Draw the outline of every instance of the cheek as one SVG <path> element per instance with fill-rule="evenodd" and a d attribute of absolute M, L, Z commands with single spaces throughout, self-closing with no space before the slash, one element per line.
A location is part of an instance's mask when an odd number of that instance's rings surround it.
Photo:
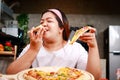
<path fill-rule="evenodd" d="M 55 32 L 60 32 L 60 31 L 59 27 L 55 26 L 51 27 L 51 30 Z"/>
<path fill-rule="evenodd" d="M 54 33 L 56 34 L 59 34 L 60 32 L 60 30 L 58 29 L 54 29 Z"/>
<path fill-rule="evenodd" d="M 59 24 L 57 24 L 53 23 L 55 24 L 50 24 L 48 25 L 50 30 L 52 33 L 56 33 L 56 34 L 60 32 L 61 30 L 58 25 Z"/>

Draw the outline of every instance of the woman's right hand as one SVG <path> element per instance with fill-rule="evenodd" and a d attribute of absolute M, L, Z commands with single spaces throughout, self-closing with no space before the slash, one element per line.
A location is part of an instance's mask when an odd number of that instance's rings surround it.
<path fill-rule="evenodd" d="M 33 27 L 29 32 L 28 30 L 28 33 L 30 37 L 30 46 L 28 50 L 26 49 L 24 49 L 28 51 L 24 52 L 24 50 L 22 54 L 21 52 L 21 56 L 9 65 L 6 71 L 8 75 L 9 74 L 15 74 L 23 70 L 30 68 L 30 67 L 35 59 L 39 51 L 41 46 L 42 46 L 42 38 L 45 31 L 45 27 L 40 27 L 37 29 Z M 15 67 L 17 68 L 14 68 Z"/>
<path fill-rule="evenodd" d="M 43 40 L 42 42 L 43 33 L 45 32 L 45 28 L 43 27 L 36 28 L 38 29 L 36 30 L 37 29 L 33 27 L 29 32 L 30 38 L 30 49 L 37 51 L 39 51 L 39 50 L 42 45 Z"/>

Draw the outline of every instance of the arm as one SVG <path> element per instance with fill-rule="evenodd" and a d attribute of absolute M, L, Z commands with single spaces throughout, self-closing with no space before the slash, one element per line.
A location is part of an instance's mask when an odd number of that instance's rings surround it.
<path fill-rule="evenodd" d="M 36 34 L 34 33 L 34 29 L 33 27 L 29 33 L 30 35 L 30 46 L 28 50 L 26 51 L 24 55 L 17 59 L 8 66 L 6 73 L 10 74 L 14 74 L 19 72 L 20 71 L 25 70 L 23 69 L 28 69 L 32 64 L 34 60 L 36 57 L 36 56 L 38 53 L 42 44 L 42 36 L 44 31 L 41 27 L 39 30 L 39 32 L 38 30 Z"/>
<path fill-rule="evenodd" d="M 98 48 L 97 42 L 95 36 L 95 29 L 94 28 L 90 28 L 90 32 L 88 33 L 82 34 L 84 35 L 80 37 L 81 40 L 87 43 L 89 47 L 88 56 L 88 60 L 86 70 L 91 73 L 92 73 L 95 78 L 95 80 L 99 80 L 99 79 L 101 76 L 101 71 L 100 60 Z"/>
<path fill-rule="evenodd" d="M 30 66 L 31 66 L 33 61 L 35 58 L 37 54 L 37 52 L 33 51 L 35 50 L 29 49 L 28 50 L 24 55 L 17 59 L 8 66 L 6 73 L 9 74 L 14 74 L 18 73 L 18 72 L 23 70 L 26 69 L 30 68 Z"/>
<path fill-rule="evenodd" d="M 97 42 L 96 45 L 93 47 L 89 47 L 88 60 L 87 66 L 86 70 L 93 74 L 95 78 L 95 80 L 99 80 L 100 76 L 101 78 L 101 73 L 100 60 L 98 49 Z"/>

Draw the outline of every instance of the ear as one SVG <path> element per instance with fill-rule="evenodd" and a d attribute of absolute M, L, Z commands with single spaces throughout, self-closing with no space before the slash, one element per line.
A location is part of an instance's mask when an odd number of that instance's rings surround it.
<path fill-rule="evenodd" d="M 59 33 L 63 33 L 64 28 L 60 28 Z"/>

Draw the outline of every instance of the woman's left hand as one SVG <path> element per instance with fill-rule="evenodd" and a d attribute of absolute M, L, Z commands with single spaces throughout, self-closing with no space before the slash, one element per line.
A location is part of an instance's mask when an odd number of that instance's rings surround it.
<path fill-rule="evenodd" d="M 96 29 L 91 27 L 89 27 L 89 32 L 84 33 L 82 36 L 81 35 L 79 39 L 82 41 L 87 43 L 90 48 L 91 46 L 91 48 L 96 46 L 96 39 L 95 35 Z"/>
<path fill-rule="evenodd" d="M 92 73 L 95 79 L 95 80 L 99 80 L 99 79 L 101 76 L 101 70 L 100 59 L 98 47 L 97 42 L 95 35 L 96 29 L 92 27 L 89 27 L 89 32 L 84 33 L 81 37 L 80 35 L 80 40 L 84 41 L 85 42 L 86 42 L 89 47 L 88 54 L 88 58 L 86 70 L 91 73 Z M 93 64 L 96 63 L 95 65 Z"/>

